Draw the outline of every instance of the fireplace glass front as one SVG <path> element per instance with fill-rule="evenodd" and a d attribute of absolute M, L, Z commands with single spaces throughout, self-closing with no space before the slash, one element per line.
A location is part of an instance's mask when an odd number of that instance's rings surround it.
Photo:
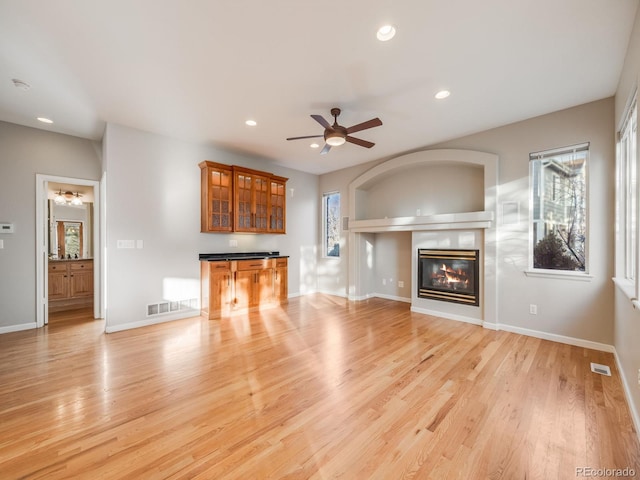
<path fill-rule="evenodd" d="M 479 250 L 451 250 L 429 249 L 418 249 L 418 297 L 477 306 L 479 305 Z"/>

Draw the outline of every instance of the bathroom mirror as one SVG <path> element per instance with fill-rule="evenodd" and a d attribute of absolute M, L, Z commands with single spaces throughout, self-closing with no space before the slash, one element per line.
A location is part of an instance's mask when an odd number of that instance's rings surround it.
<path fill-rule="evenodd" d="M 55 205 L 51 202 L 49 222 L 50 227 L 49 244 L 49 255 L 51 259 L 76 258 L 92 258 L 92 230 L 91 226 L 92 214 L 92 204 L 86 203 L 80 207 L 63 206 Z"/>
<path fill-rule="evenodd" d="M 83 222 L 61 221 L 56 222 L 58 258 L 82 258 L 83 248 Z"/>

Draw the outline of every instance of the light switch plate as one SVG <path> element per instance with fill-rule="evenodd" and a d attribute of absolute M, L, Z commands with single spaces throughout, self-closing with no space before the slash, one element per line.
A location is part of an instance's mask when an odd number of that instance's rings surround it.
<path fill-rule="evenodd" d="M 135 248 L 135 240 L 117 240 L 117 248 L 120 249 L 131 249 Z"/>

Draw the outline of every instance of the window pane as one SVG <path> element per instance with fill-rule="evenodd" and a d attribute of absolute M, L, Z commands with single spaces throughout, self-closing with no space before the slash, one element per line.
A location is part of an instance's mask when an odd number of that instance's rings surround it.
<path fill-rule="evenodd" d="M 323 227 L 324 237 L 324 246 L 323 244 L 324 255 L 330 257 L 340 257 L 340 230 L 339 226 L 340 210 L 340 193 L 330 193 L 328 194 L 323 194 L 323 217 L 324 223 Z"/>
<path fill-rule="evenodd" d="M 637 240 L 636 236 L 637 210 L 637 191 L 638 187 L 637 178 L 636 149 L 636 139 L 637 131 L 636 122 L 637 108 L 634 108 L 626 127 L 622 133 L 621 144 L 622 167 L 623 173 L 624 204 L 625 220 L 624 225 L 625 233 L 624 237 L 625 241 L 625 277 L 630 280 L 635 280 L 636 274 Z"/>
<path fill-rule="evenodd" d="M 588 146 L 579 146 L 553 151 L 536 153 L 530 156 L 530 176 L 532 184 L 532 223 L 531 227 L 533 242 L 533 268 L 578 271 L 586 271 L 587 210 L 587 189 L 586 178 L 588 151 Z"/>

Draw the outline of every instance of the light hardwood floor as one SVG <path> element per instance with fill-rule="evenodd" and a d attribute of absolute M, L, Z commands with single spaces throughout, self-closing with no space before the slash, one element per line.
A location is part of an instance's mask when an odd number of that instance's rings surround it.
<path fill-rule="evenodd" d="M 640 449 L 612 355 L 410 312 L 408 304 L 379 299 L 353 303 L 340 298 L 317 294 L 293 299 L 282 308 L 219 321 L 194 318 L 105 335 L 103 321 L 88 321 L 90 312 L 78 311 L 69 316 L 53 315 L 48 328 L 0 335 L 0 478 L 175 479 L 402 479 L 578 479 L 576 468 L 611 469 L 632 468 L 640 478 Z M 611 365 L 613 377 L 604 377 L 590 372 L 590 361 Z"/>

